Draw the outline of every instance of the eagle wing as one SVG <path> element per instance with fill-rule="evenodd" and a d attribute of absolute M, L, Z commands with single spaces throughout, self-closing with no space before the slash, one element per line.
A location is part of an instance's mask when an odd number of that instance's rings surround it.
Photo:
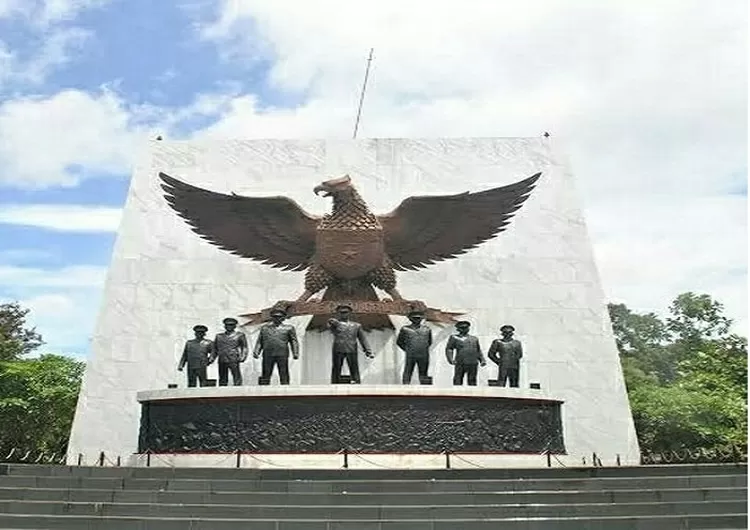
<path fill-rule="evenodd" d="M 541 173 L 537 173 L 529 178 L 510 185 L 479 192 L 440 196 L 418 196 L 407 198 L 392 213 L 378 217 L 384 228 L 386 251 L 395 270 L 415 270 L 464 253 L 503 231 L 515 213 L 528 197 Z"/>
<path fill-rule="evenodd" d="M 286 270 L 304 270 L 309 266 L 315 251 L 316 227 L 319 219 L 304 212 L 297 203 L 287 197 L 250 197 L 217 193 L 187 184 L 164 173 L 159 173 L 166 200 L 179 216 L 183 218 L 200 237 L 224 250 L 240 256 L 253 259 Z"/>

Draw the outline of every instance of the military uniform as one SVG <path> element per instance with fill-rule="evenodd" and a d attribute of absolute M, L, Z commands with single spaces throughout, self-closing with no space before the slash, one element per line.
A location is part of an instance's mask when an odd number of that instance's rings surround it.
<path fill-rule="evenodd" d="M 427 377 L 429 362 L 429 350 L 432 344 L 432 331 L 428 326 L 424 325 L 417 326 L 412 324 L 402 327 L 397 338 L 397 346 L 406 353 L 405 364 L 402 379 L 402 384 L 409 384 L 412 377 L 415 365 L 418 367 L 418 372 L 420 379 Z"/>
<path fill-rule="evenodd" d="M 239 365 L 246 360 L 247 352 L 247 339 L 243 332 L 234 330 L 233 332 L 224 332 L 217 334 L 214 343 L 214 357 L 218 359 L 219 386 L 227 386 L 229 372 L 231 371 L 234 386 L 242 385 L 242 376 Z"/>
<path fill-rule="evenodd" d="M 474 336 L 470 335 L 461 335 L 457 333 L 451 335 L 446 346 L 446 351 L 449 361 L 451 360 L 451 352 L 455 350 L 453 384 L 458 386 L 463 385 L 464 375 L 466 375 L 468 386 L 476 386 L 477 379 L 478 365 L 485 362 L 478 339 Z"/>
<path fill-rule="evenodd" d="M 213 344 L 211 340 L 194 338 L 186 341 L 179 364 L 178 369 L 181 370 L 187 365 L 187 381 L 188 387 L 196 387 L 199 381 L 201 387 L 206 385 L 207 375 L 207 367 L 210 362 L 213 351 Z"/>
<path fill-rule="evenodd" d="M 362 327 L 359 323 L 351 321 L 346 321 L 331 319 L 329 325 L 333 332 L 334 336 L 334 340 L 332 350 L 332 360 L 331 383 L 336 384 L 340 383 L 341 372 L 344 360 L 346 360 L 353 383 L 360 383 L 360 376 L 358 364 L 358 343 L 361 344 L 363 349 L 368 356 L 372 356 L 371 350 Z"/>
<path fill-rule="evenodd" d="M 488 357 L 497 364 L 499 369 L 498 380 L 500 386 L 505 386 L 505 382 L 508 381 L 510 387 L 519 387 L 519 377 L 520 365 L 519 361 L 522 357 L 522 347 L 520 341 L 513 339 L 507 340 L 499 339 L 495 339 L 492 344 L 488 353 Z"/>
<path fill-rule="evenodd" d="M 261 379 L 270 379 L 275 365 L 278 370 L 280 383 L 287 386 L 290 381 L 288 361 L 290 347 L 294 357 L 297 358 L 299 353 L 299 346 L 294 326 L 286 324 L 267 323 L 261 327 L 254 349 L 254 356 L 258 357 L 262 351 L 263 357 Z"/>

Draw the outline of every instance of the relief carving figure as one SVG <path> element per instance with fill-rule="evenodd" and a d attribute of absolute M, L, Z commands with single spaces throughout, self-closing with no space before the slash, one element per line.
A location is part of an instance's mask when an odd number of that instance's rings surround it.
<path fill-rule="evenodd" d="M 424 317 L 424 313 L 420 311 L 412 311 L 408 316 L 411 323 L 401 328 L 398 335 L 396 343 L 399 348 L 405 352 L 406 356 L 404 369 L 402 377 L 402 384 L 409 384 L 412 378 L 415 365 L 418 367 L 418 374 L 421 382 L 427 377 L 429 363 L 429 351 L 433 342 L 432 331 L 428 326 L 423 324 Z"/>
<path fill-rule="evenodd" d="M 276 304 L 286 309 L 289 316 L 314 314 L 308 329 L 326 330 L 326 318 L 336 305 L 344 302 L 352 306 L 365 329 L 392 328 L 388 314 L 406 315 L 412 309 L 423 309 L 428 321 L 453 322 L 453 314 L 429 308 L 423 302 L 405 300 L 397 288 L 396 271 L 414 271 L 463 254 L 502 232 L 533 190 L 540 173 L 510 185 L 473 193 L 408 197 L 391 213 L 380 215 L 372 213 L 348 176 L 324 181 L 311 191 L 333 199 L 332 212 L 321 217 L 309 214 L 287 197 L 253 197 L 217 193 L 188 184 L 160 172 L 166 201 L 191 227 L 200 237 L 225 251 L 284 270 L 305 271 L 304 288 L 295 301 L 280 301 Z M 259 312 L 245 315 L 253 322 L 267 320 L 270 307 Z M 384 290 L 392 300 L 379 300 L 374 288 Z M 312 300 L 312 296 L 324 290 L 323 300 Z"/>
<path fill-rule="evenodd" d="M 290 381 L 288 360 L 290 351 L 295 360 L 299 358 L 299 347 L 295 327 L 283 322 L 287 315 L 282 309 L 274 309 L 271 313 L 272 321 L 262 326 L 255 344 L 253 355 L 256 359 L 263 355 L 261 380 L 267 383 L 271 377 L 275 365 L 278 371 L 280 384 L 288 385 Z"/>
<path fill-rule="evenodd" d="M 478 365 L 485 366 L 486 361 L 482 353 L 478 338 L 468 333 L 470 329 L 470 323 L 467 321 L 460 321 L 455 324 L 457 332 L 451 335 L 446 345 L 446 356 L 449 364 L 454 365 L 454 373 L 453 384 L 457 386 L 463 385 L 464 376 L 466 376 L 468 386 L 476 386 L 477 379 Z"/>
<path fill-rule="evenodd" d="M 178 367 L 178 371 L 182 371 L 187 364 L 187 387 L 195 387 L 199 381 L 201 387 L 206 386 L 207 374 L 207 366 L 213 361 L 212 356 L 214 347 L 213 342 L 205 338 L 208 328 L 203 325 L 197 325 L 193 327 L 195 338 L 186 341 Z"/>
<path fill-rule="evenodd" d="M 334 336 L 334 341 L 332 347 L 332 359 L 331 384 L 337 384 L 341 382 L 341 373 L 344 360 L 346 360 L 351 378 L 351 383 L 360 384 L 360 377 L 358 361 L 358 342 L 362 347 L 366 356 L 370 358 L 374 357 L 361 324 L 350 320 L 352 313 L 351 306 L 341 305 L 336 308 L 337 312 L 337 318 L 328 319 L 328 325 Z"/>
<path fill-rule="evenodd" d="M 498 375 L 498 382 L 499 386 L 504 386 L 507 380 L 510 387 L 519 387 L 519 380 L 520 360 L 523 355 L 521 342 L 513 338 L 515 328 L 510 325 L 502 325 L 501 330 L 502 338 L 494 340 L 488 353 L 488 358 L 498 365 L 499 370 Z"/>
<path fill-rule="evenodd" d="M 216 335 L 214 342 L 214 349 L 212 361 L 218 357 L 219 386 L 227 386 L 229 372 L 231 372 L 234 386 L 238 386 L 242 385 L 242 376 L 239 364 L 247 360 L 248 350 L 248 346 L 246 337 L 244 333 L 236 329 L 238 322 L 235 318 L 228 317 L 223 320 L 225 331 Z"/>

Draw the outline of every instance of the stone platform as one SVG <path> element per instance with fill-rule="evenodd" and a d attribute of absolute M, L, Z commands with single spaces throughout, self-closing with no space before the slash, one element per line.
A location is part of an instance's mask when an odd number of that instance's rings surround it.
<path fill-rule="evenodd" d="M 432 455 L 444 453 L 515 454 L 565 453 L 561 415 L 561 401 L 547 396 L 538 390 L 478 387 L 437 388 L 418 386 L 352 385 L 255 386 L 155 390 L 138 393 L 138 399 L 142 406 L 138 452 L 156 454 L 230 454 L 238 452 L 261 454 L 336 454 L 344 451 L 359 454 L 399 454 Z"/>

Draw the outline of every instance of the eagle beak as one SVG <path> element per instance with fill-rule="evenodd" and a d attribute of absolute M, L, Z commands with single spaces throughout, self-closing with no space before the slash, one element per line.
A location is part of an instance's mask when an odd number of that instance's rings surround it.
<path fill-rule="evenodd" d="M 324 197 L 329 197 L 330 193 L 325 185 L 317 185 L 313 190 L 313 191 L 317 197 L 321 191 L 324 195 Z"/>

